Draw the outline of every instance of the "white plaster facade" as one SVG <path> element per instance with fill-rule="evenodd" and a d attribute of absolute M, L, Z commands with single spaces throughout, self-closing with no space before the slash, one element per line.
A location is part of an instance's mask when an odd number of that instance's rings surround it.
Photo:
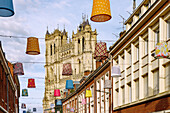
<path fill-rule="evenodd" d="M 115 54 L 112 57 L 113 62 L 111 63 L 114 65 L 119 65 L 121 70 L 122 77 L 118 78 L 113 78 L 113 110 L 118 110 L 123 108 L 146 100 L 160 97 L 160 96 L 168 94 L 170 90 L 170 59 L 155 59 L 151 54 L 155 52 L 155 47 L 156 43 L 164 41 L 168 43 L 168 48 L 170 51 L 170 11 L 169 13 L 170 4 L 167 5 L 159 11 L 154 15 L 153 11 L 159 8 L 160 5 L 166 2 L 166 0 L 143 0 L 143 1 L 133 14 L 129 18 L 125 23 L 126 25 L 126 30 L 127 34 L 123 37 L 124 39 L 117 44 L 110 52 Z M 136 29 L 139 29 L 137 33 L 134 33 L 135 35 L 131 35 L 135 28 Z M 119 47 L 125 39 L 127 43 L 124 44 L 122 48 Z M 153 15 L 151 22 L 147 15 Z M 143 24 L 145 20 L 149 20 L 143 26 L 139 25 Z M 116 48 L 120 49 L 114 53 Z M 141 17 L 145 12 L 146 14 L 141 18 Z M 132 36 L 128 40 L 128 38 L 128 37 Z"/>

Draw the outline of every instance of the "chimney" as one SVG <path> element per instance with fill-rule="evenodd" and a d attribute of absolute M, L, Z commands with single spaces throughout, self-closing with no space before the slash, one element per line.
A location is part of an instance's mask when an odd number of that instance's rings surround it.
<path fill-rule="evenodd" d="M 136 7 L 136 0 L 133 0 L 133 13 L 135 11 Z"/>
<path fill-rule="evenodd" d="M 96 69 L 101 66 L 102 62 L 102 60 L 96 60 Z"/>

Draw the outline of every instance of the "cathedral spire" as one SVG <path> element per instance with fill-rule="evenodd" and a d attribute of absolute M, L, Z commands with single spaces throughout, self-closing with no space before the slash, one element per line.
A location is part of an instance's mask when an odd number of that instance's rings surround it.
<path fill-rule="evenodd" d="M 46 35 L 49 35 L 50 34 L 48 30 L 48 25 L 47 28 Z"/>

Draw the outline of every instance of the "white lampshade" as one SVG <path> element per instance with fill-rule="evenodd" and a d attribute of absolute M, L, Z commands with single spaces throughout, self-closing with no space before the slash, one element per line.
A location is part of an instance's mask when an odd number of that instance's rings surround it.
<path fill-rule="evenodd" d="M 120 66 L 118 65 L 114 65 L 112 68 L 111 73 L 111 77 L 121 77 L 121 75 Z"/>

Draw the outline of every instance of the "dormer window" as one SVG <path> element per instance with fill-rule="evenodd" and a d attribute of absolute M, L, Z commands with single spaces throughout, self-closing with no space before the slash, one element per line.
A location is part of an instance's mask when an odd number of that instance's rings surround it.
<path fill-rule="evenodd" d="M 141 11 L 141 9 L 138 14 L 139 18 L 142 16 Z"/>
<path fill-rule="evenodd" d="M 151 0 L 149 0 L 147 4 L 146 5 L 148 8 L 149 9 L 151 5 Z"/>

